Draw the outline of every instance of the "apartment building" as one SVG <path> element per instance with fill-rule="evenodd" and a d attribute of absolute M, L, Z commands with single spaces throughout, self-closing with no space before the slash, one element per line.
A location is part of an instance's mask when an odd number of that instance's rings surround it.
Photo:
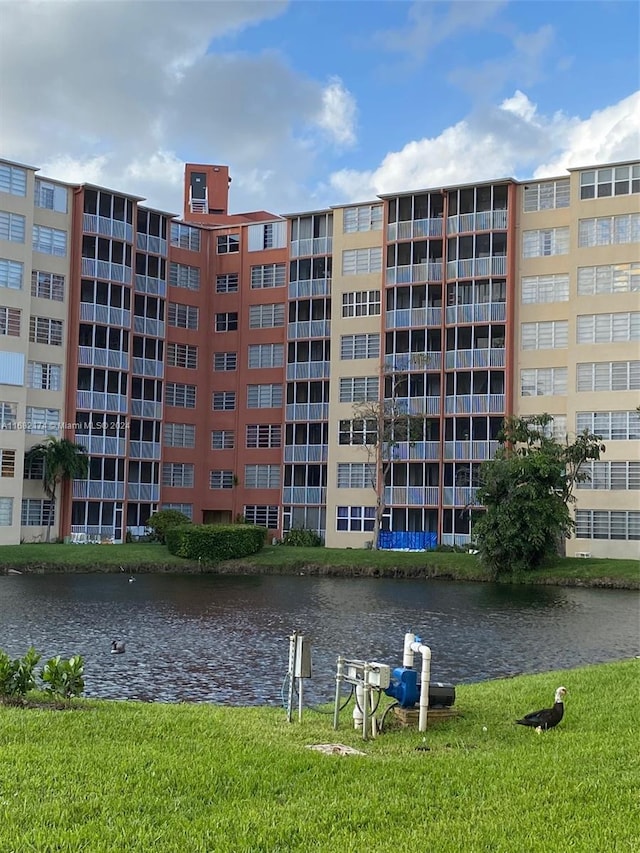
<path fill-rule="evenodd" d="M 493 455 L 504 415 L 551 413 L 558 437 L 589 428 L 602 435 L 608 450 L 577 493 L 575 536 L 567 552 L 637 557 L 640 528 L 639 413 L 640 163 L 622 163 L 568 170 L 568 176 L 523 183 L 510 179 L 395 193 L 360 203 L 281 216 L 264 211 L 229 214 L 229 174 L 226 166 L 186 164 L 183 216 L 149 208 L 136 196 L 88 185 L 68 186 L 38 178 L 34 168 L 1 161 L 0 190 L 0 542 L 42 537 L 50 510 L 37 481 L 38 472 L 23 472 L 23 451 L 41 435 L 63 434 L 86 447 L 91 459 L 87 481 L 75 481 L 63 495 L 53 531 L 116 541 L 143 533 L 148 516 L 159 507 L 178 508 L 197 522 L 227 522 L 241 517 L 268 528 L 275 539 L 292 526 L 315 529 L 330 547 L 364 547 L 371 541 L 378 495 L 384 500 L 382 527 L 410 545 L 428 534 L 431 542 L 466 544 L 470 539 L 480 464 Z M 412 436 L 401 436 L 381 472 L 370 447 L 375 425 L 361 413 L 381 403 L 412 415 Z M 13 428 L 41 416 L 37 433 Z"/>

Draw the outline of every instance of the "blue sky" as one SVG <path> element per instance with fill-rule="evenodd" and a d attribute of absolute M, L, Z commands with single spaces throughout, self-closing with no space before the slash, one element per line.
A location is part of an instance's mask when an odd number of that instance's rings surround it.
<path fill-rule="evenodd" d="M 183 162 L 228 163 L 232 173 L 231 210 L 265 209 L 283 213 L 374 197 L 376 193 L 511 175 L 518 178 L 562 173 L 565 167 L 640 157 L 639 5 L 634 2 L 527 2 L 500 0 L 424 2 L 349 0 L 215 0 L 118 0 L 0 0 L 0 79 L 3 83 L 0 123 L 1 155 L 39 167 L 49 176 L 72 181 L 88 181 L 143 195 L 151 205 L 180 213 Z"/>

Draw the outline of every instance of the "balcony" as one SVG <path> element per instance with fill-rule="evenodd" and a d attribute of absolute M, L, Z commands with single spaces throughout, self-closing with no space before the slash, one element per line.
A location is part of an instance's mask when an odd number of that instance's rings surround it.
<path fill-rule="evenodd" d="M 437 217 L 433 218 L 429 218 L 389 223 L 387 227 L 387 240 L 391 242 L 399 240 L 406 240 L 414 238 L 435 237 L 442 237 L 443 229 L 443 221 L 442 217 Z"/>
<path fill-rule="evenodd" d="M 126 439 L 109 436 L 95 435 L 91 436 L 75 434 L 75 442 L 79 445 L 85 448 L 90 455 L 126 456 Z"/>
<path fill-rule="evenodd" d="M 321 255 L 327 255 L 332 253 L 332 237 L 318 237 L 314 238 L 308 238 L 290 242 L 291 258 Z"/>
<path fill-rule="evenodd" d="M 283 504 L 310 505 L 323 505 L 326 501 L 326 487 L 287 486 L 283 488 Z"/>
<path fill-rule="evenodd" d="M 284 449 L 284 463 L 321 463 L 327 461 L 328 449 L 328 445 L 286 445 Z"/>
<path fill-rule="evenodd" d="M 320 279 L 300 280 L 289 283 L 289 299 L 305 298 L 324 296 L 329 296 L 331 293 L 331 278 L 318 278 Z"/>
<path fill-rule="evenodd" d="M 504 414 L 505 410 L 505 394 L 475 394 L 473 395 L 465 395 L 447 396 L 445 399 L 445 414 L 480 414 L 484 413 L 497 414 Z"/>
<path fill-rule="evenodd" d="M 92 303 L 88 303 L 80 302 L 80 320 L 114 326 L 119 326 L 129 328 L 131 321 L 131 312 L 124 309 Z"/>
<path fill-rule="evenodd" d="M 324 420 L 328 420 L 328 411 L 329 407 L 328 403 L 297 403 L 286 405 L 286 421 L 303 421 L 312 422 Z"/>
<path fill-rule="evenodd" d="M 164 374 L 164 367 L 163 362 L 152 359 L 134 357 L 132 360 L 132 365 L 133 373 L 144 376 L 162 378 Z"/>
<path fill-rule="evenodd" d="M 464 350 L 455 350 L 446 352 L 446 369 L 454 369 L 498 367 L 504 367 L 506 359 L 506 350 L 503 348 L 480 348 L 482 349 Z"/>
<path fill-rule="evenodd" d="M 437 506 L 439 499 L 439 488 L 436 486 L 408 486 L 401 486 L 385 487 L 384 495 L 386 506 Z"/>
<path fill-rule="evenodd" d="M 442 365 L 442 354 L 439 350 L 420 353 L 397 353 L 387 354 L 384 358 L 384 368 L 385 372 L 395 372 L 440 370 Z"/>
<path fill-rule="evenodd" d="M 287 381 L 302 379 L 316 379 L 329 378 L 330 374 L 330 362 L 326 361 L 313 361 L 309 362 L 300 362 L 287 364 Z"/>
<path fill-rule="evenodd" d="M 141 334 L 163 338 L 165 334 L 165 324 L 163 321 L 155 319 L 134 315 L 134 333 Z"/>
<path fill-rule="evenodd" d="M 128 398 L 124 395 L 111 393 L 107 393 L 99 391 L 79 390 L 76 394 L 76 405 L 78 409 L 105 412 L 127 413 L 128 409 Z"/>
<path fill-rule="evenodd" d="M 129 284 L 132 279 L 132 271 L 131 267 L 113 263 L 106 261 L 83 257 L 81 267 L 83 276 L 92 278 L 96 278 Z"/>
<path fill-rule="evenodd" d="M 129 454 L 131 458 L 150 460 L 159 460 L 161 457 L 161 444 L 156 442 L 146 441 L 131 440 L 129 447 Z"/>
<path fill-rule="evenodd" d="M 78 346 L 78 364 L 81 365 L 112 368 L 127 371 L 129 367 L 129 360 L 128 353 L 114 350 L 92 347 Z"/>
<path fill-rule="evenodd" d="M 72 488 L 73 498 L 78 498 L 106 500 L 123 500 L 125 490 L 123 482 L 116 481 L 80 480 L 74 480 Z"/>
<path fill-rule="evenodd" d="M 454 324 L 478 322 L 504 322 L 506 319 L 506 304 L 503 302 L 491 302 L 489 303 L 467 304 L 448 306 L 446 310 L 446 320 L 447 324 Z"/>
<path fill-rule="evenodd" d="M 386 329 L 409 328 L 432 326 L 440 326 L 442 321 L 442 309 L 438 307 L 424 307 L 420 308 L 411 308 L 391 310 L 386 312 Z"/>
<path fill-rule="evenodd" d="M 167 241 L 160 237 L 138 232 L 136 235 L 136 247 L 138 250 L 158 255 L 167 256 Z"/>
<path fill-rule="evenodd" d="M 131 416 L 136 417 L 161 420 L 162 416 L 162 403 L 152 401 L 133 399 L 131 402 Z"/>
<path fill-rule="evenodd" d="M 493 256 L 495 257 L 472 258 L 449 261 L 447 263 L 447 279 L 482 277 L 486 277 L 494 275 L 506 276 L 507 260 L 506 256 Z"/>
<path fill-rule="evenodd" d="M 289 340 L 330 337 L 330 332 L 331 322 L 328 320 L 313 320 L 309 321 L 304 321 L 288 323 L 287 328 L 287 336 Z"/>
<path fill-rule="evenodd" d="M 113 238 L 131 243 L 133 242 L 133 230 L 132 225 L 126 222 L 94 214 L 83 213 L 83 231 L 86 233 L 98 234 L 102 236 Z"/>
<path fill-rule="evenodd" d="M 507 210 L 496 210 L 492 211 L 483 211 L 475 213 L 466 213 L 447 217 L 447 235 L 454 235 L 476 231 L 499 230 L 506 230 L 508 213 Z"/>
<path fill-rule="evenodd" d="M 415 442 L 400 442 L 393 447 L 393 461 L 422 460 L 439 460 L 440 442 L 434 441 L 417 441 Z"/>
<path fill-rule="evenodd" d="M 442 260 L 410 265 L 404 265 L 386 268 L 386 284 L 390 285 L 405 284 L 423 282 L 441 282 L 443 279 L 443 269 Z"/>
<path fill-rule="evenodd" d="M 466 507 L 478 505 L 476 497 L 477 492 L 477 488 L 469 487 L 449 487 L 445 486 L 443 489 L 443 504 L 447 506 Z"/>
<path fill-rule="evenodd" d="M 160 499 L 160 488 L 159 484 L 145 483 L 129 483 L 127 487 L 127 499 L 130 501 L 139 501 L 157 503 Z"/>
<path fill-rule="evenodd" d="M 155 277 L 140 274 L 136 274 L 135 279 L 135 290 L 139 292 L 162 297 L 166 296 L 167 285 L 165 280 Z"/>
<path fill-rule="evenodd" d="M 390 405 L 393 401 L 399 414 L 419 415 L 421 414 L 432 415 L 440 414 L 440 395 L 435 396 L 417 397 L 396 397 L 392 402 L 391 398 L 385 398 L 385 403 Z"/>
<path fill-rule="evenodd" d="M 444 445 L 444 460 L 487 460 L 493 458 L 499 445 L 499 441 L 493 441 L 484 440 L 480 441 L 446 441 Z"/>
<path fill-rule="evenodd" d="M 463 547 L 471 543 L 471 534 L 441 534 L 441 544 L 452 546 L 459 546 Z"/>

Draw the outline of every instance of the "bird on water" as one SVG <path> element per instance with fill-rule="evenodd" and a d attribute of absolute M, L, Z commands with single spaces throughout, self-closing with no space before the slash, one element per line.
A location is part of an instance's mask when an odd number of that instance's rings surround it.
<path fill-rule="evenodd" d="M 516 720 L 517 724 L 534 728 L 539 734 L 543 731 L 551 729 L 558 725 L 563 718 L 564 712 L 564 698 L 568 692 L 564 685 L 556 689 L 554 704 L 552 708 L 548 708 L 527 714 L 521 719 Z"/>
<path fill-rule="evenodd" d="M 111 654 L 121 654 L 125 652 L 125 643 L 126 642 L 114 639 L 111 645 Z"/>

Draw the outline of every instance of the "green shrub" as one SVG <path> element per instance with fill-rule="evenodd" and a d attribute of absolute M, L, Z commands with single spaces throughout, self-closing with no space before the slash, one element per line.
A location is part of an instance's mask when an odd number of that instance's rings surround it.
<path fill-rule="evenodd" d="M 190 559 L 199 559 L 209 563 L 214 563 L 248 556 L 256 553 L 262 549 L 267 532 L 265 528 L 249 525 L 234 524 L 224 525 L 193 525 L 189 524 L 167 530 L 165 539 L 168 550 L 174 555 Z"/>
<path fill-rule="evenodd" d="M 285 533 L 282 540 L 282 545 L 297 547 L 318 547 L 323 545 L 322 538 L 314 531 L 310 529 L 298 528 L 292 528 Z"/>
<path fill-rule="evenodd" d="M 161 510 L 153 514 L 148 520 L 146 526 L 153 531 L 153 538 L 158 541 L 164 544 L 167 531 L 174 527 L 187 525 L 191 523 L 189 517 L 179 511 L 170 509 Z"/>
<path fill-rule="evenodd" d="M 35 687 L 34 669 L 40 659 L 40 655 L 36 651 L 31 646 L 24 657 L 12 661 L 4 651 L 0 650 L 0 697 L 23 697 L 29 691 Z"/>
<path fill-rule="evenodd" d="M 67 699 L 80 696 L 84 689 L 84 659 L 78 655 L 63 661 L 59 655 L 51 659 L 46 663 L 41 672 L 41 679 L 46 684 L 45 688 L 48 692 L 53 693 Z"/>

